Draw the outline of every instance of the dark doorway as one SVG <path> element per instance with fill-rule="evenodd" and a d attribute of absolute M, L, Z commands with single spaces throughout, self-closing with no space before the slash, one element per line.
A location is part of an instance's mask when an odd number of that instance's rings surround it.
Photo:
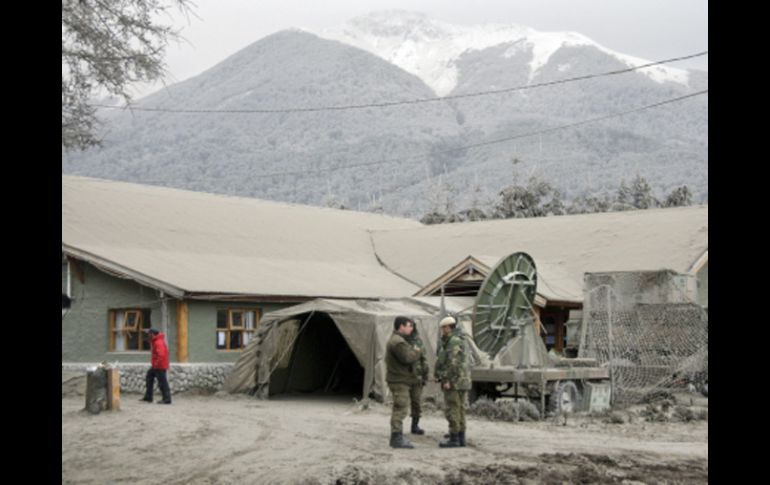
<path fill-rule="evenodd" d="M 285 373 L 273 374 L 270 385 L 270 394 L 295 393 L 334 395 L 343 395 L 361 398 L 363 386 L 364 370 L 349 347 L 332 319 L 326 313 L 314 313 L 297 337 L 292 350 L 290 361 Z M 307 315 L 303 315 L 300 321 L 304 321 Z"/>

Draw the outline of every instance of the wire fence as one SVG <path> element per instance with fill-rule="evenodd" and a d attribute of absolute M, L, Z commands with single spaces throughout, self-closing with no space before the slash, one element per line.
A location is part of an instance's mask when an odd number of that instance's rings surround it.
<path fill-rule="evenodd" d="M 708 315 L 706 310 L 697 303 L 697 282 L 694 277 L 664 270 L 652 272 L 588 273 L 585 278 L 586 295 L 580 339 L 580 356 L 594 358 L 610 369 L 613 404 L 626 405 L 645 402 L 655 396 L 679 390 L 700 390 L 708 381 Z"/>

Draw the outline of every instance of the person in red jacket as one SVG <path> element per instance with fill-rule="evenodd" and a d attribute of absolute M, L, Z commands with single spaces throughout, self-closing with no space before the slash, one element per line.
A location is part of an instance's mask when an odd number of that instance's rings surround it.
<path fill-rule="evenodd" d="M 167 370 L 169 366 L 169 357 L 168 348 L 165 339 L 165 334 L 153 328 L 146 331 L 150 334 L 151 352 L 151 369 L 147 371 L 146 380 L 146 389 L 145 394 L 141 401 L 153 402 L 153 390 L 155 377 L 157 378 L 163 399 L 157 404 L 171 404 L 171 395 L 167 379 Z"/>

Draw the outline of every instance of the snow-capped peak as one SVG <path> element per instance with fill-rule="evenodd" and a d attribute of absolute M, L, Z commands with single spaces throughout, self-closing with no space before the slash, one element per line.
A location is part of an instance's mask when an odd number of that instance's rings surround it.
<path fill-rule="evenodd" d="M 420 78 L 440 96 L 448 95 L 457 85 L 457 60 L 467 50 L 480 50 L 506 43 L 518 43 L 502 55 L 512 56 L 515 49 L 528 48 L 532 50 L 529 79 L 533 79 L 538 70 L 546 64 L 553 53 L 564 46 L 591 45 L 615 57 L 631 67 L 649 63 L 650 61 L 618 53 L 602 46 L 581 34 L 574 32 L 540 32 L 525 26 L 514 24 L 489 24 L 462 26 L 428 18 L 425 14 L 400 10 L 377 11 L 365 16 L 355 18 L 340 26 L 324 30 L 316 34 L 321 37 L 341 42 L 365 50 L 394 64 Z M 661 84 L 667 80 L 687 85 L 688 75 L 686 70 L 660 65 L 639 70 Z"/>

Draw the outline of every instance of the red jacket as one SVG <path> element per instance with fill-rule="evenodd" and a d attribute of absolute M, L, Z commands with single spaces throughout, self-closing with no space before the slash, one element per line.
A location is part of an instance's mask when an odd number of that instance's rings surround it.
<path fill-rule="evenodd" d="M 151 337 L 151 347 L 152 355 L 151 362 L 152 368 L 166 370 L 169 368 L 169 355 L 164 333 L 161 332 Z"/>

